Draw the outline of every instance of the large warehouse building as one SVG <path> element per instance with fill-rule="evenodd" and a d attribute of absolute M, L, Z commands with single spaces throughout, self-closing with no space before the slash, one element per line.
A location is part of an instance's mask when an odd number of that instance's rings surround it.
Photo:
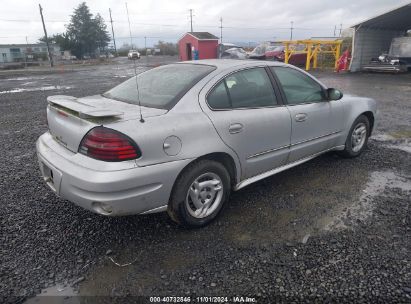
<path fill-rule="evenodd" d="M 368 64 L 371 59 L 379 56 L 381 53 L 389 51 L 391 42 L 393 38 L 406 35 L 407 31 L 411 29 L 411 3 L 364 21 L 353 26 L 354 32 L 353 41 L 352 58 L 350 68 L 351 71 L 360 71 L 363 65 Z"/>

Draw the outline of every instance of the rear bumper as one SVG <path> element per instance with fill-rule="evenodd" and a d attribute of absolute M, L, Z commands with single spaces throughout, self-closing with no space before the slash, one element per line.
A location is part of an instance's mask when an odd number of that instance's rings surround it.
<path fill-rule="evenodd" d="M 40 137 L 36 144 L 38 159 L 43 178 L 48 185 L 57 195 L 93 212 L 105 215 L 114 216 L 146 213 L 164 211 L 168 202 L 174 182 L 181 171 L 191 160 L 183 160 L 142 167 L 138 167 L 133 161 L 129 161 L 132 166 L 126 170 L 123 163 L 119 170 L 115 170 L 112 162 L 109 170 L 104 170 L 106 162 L 102 162 L 100 168 L 88 168 L 78 159 L 86 157 L 69 151 L 57 143 L 48 132 Z"/>

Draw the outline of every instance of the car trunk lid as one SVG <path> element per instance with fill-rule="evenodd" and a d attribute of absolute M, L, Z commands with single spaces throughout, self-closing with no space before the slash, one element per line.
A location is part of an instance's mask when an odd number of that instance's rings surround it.
<path fill-rule="evenodd" d="M 111 124 L 120 121 L 139 118 L 140 113 L 137 105 L 124 103 L 120 101 L 109 99 L 99 95 L 81 98 L 77 98 L 72 96 L 57 95 L 48 97 L 47 119 L 49 130 L 53 137 L 62 145 L 73 152 L 77 152 L 80 142 L 87 132 L 95 126 Z M 152 108 L 141 107 L 141 111 L 144 118 L 166 114 L 167 110 Z"/>

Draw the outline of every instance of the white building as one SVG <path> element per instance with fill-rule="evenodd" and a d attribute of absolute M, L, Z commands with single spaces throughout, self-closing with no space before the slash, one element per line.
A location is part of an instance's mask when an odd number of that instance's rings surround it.
<path fill-rule="evenodd" d="M 40 43 L 41 44 L 14 44 L 0 45 L 0 63 L 22 62 L 29 61 L 35 61 L 47 58 L 47 47 L 45 43 L 44 44 Z M 54 58 L 58 59 L 61 58 L 61 54 L 60 47 L 55 44 L 50 44 L 50 50 L 54 60 Z"/>

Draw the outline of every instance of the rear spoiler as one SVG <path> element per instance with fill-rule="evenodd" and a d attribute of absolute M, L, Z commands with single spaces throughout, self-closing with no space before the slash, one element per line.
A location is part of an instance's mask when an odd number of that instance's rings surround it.
<path fill-rule="evenodd" d="M 77 98 L 72 96 L 61 95 L 57 95 L 53 96 L 46 97 L 49 105 L 70 113 L 77 116 L 81 118 L 99 118 L 116 117 L 120 116 L 125 113 L 117 111 L 110 110 L 112 109 L 99 108 L 83 103 L 79 102 Z"/>

